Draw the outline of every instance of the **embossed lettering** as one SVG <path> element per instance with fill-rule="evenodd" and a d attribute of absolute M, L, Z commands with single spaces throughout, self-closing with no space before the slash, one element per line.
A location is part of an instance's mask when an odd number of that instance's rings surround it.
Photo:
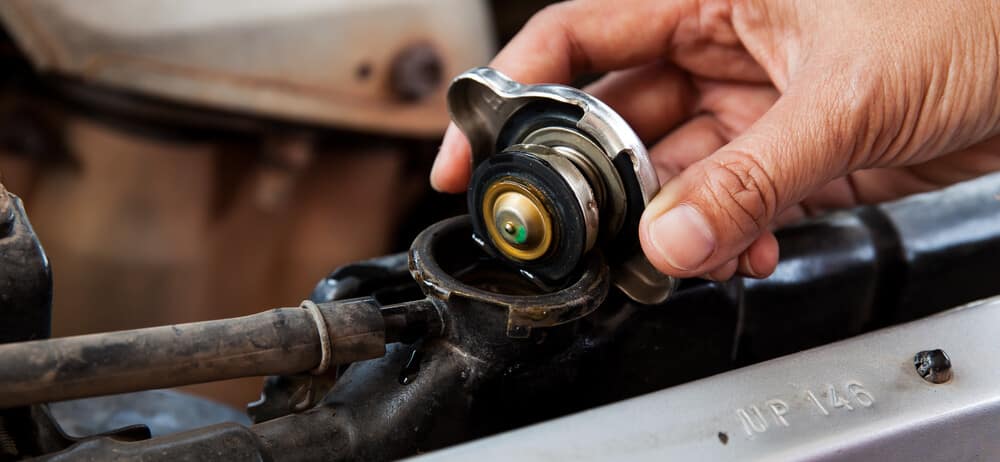
<path fill-rule="evenodd" d="M 862 384 L 855 382 L 847 382 L 847 391 L 852 394 L 856 402 L 863 407 L 871 407 L 875 402 L 874 396 L 865 389 Z"/>
<path fill-rule="evenodd" d="M 849 411 L 853 411 L 853 408 L 848 401 L 838 395 L 834 386 L 829 384 L 828 389 L 828 394 L 831 406 L 835 408 L 845 408 Z"/>
<path fill-rule="evenodd" d="M 788 404 L 779 399 L 772 399 L 765 403 L 770 409 L 772 412 L 776 423 L 787 427 L 789 424 L 785 417 L 789 410 Z"/>
<path fill-rule="evenodd" d="M 806 394 L 809 399 L 815 404 L 823 415 L 829 416 L 829 412 L 824 408 L 819 399 L 815 396 L 811 390 L 806 390 Z"/>
<path fill-rule="evenodd" d="M 756 405 L 749 405 L 746 409 L 742 408 L 735 410 L 742 423 L 745 431 L 748 436 L 752 436 L 755 433 L 762 433 L 766 431 L 768 427 L 767 422 L 760 410 Z"/>

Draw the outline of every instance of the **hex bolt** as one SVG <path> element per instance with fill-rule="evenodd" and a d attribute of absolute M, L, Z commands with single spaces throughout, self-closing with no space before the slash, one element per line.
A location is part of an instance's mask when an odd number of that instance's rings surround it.
<path fill-rule="evenodd" d="M 945 352 L 939 349 L 919 351 L 914 357 L 914 365 L 918 374 L 926 381 L 936 384 L 941 384 L 950 380 L 953 375 L 951 361 Z"/>
<path fill-rule="evenodd" d="M 415 102 L 420 100 L 437 90 L 444 80 L 444 65 L 436 49 L 429 44 L 419 43 L 408 46 L 401 51 L 393 58 L 390 68 L 389 82 L 391 90 L 398 99 L 407 102 Z"/>

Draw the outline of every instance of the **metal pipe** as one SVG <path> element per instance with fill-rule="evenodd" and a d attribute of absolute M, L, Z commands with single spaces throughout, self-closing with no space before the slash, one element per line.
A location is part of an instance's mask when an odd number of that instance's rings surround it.
<path fill-rule="evenodd" d="M 318 327 L 320 323 L 309 310 L 298 308 L 281 308 L 245 317 L 0 345 L 0 408 L 37 403 L 190 384 L 241 377 L 299 373 L 317 368 L 327 354 L 330 366 L 383 356 L 385 351 L 385 328 L 380 305 L 371 297 L 317 305 L 326 331 L 322 336 Z"/>

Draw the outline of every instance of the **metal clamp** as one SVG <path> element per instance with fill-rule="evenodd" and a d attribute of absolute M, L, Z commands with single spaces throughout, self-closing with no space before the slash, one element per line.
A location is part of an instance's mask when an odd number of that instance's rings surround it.
<path fill-rule="evenodd" d="M 320 375 L 325 373 L 329 367 L 333 353 L 328 329 L 325 320 L 321 311 L 316 303 L 310 300 L 302 300 L 300 307 L 306 309 L 310 314 L 317 328 L 320 340 L 321 354 L 320 364 L 309 372 L 314 375 Z"/>

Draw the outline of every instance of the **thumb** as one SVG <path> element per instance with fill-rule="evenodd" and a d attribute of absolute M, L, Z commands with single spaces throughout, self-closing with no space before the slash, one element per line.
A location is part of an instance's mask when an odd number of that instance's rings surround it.
<path fill-rule="evenodd" d="M 777 255 L 777 243 L 772 239 L 757 239 L 769 231 L 769 226 L 778 214 L 830 180 L 847 173 L 848 165 L 862 157 L 855 150 L 861 143 L 854 143 L 853 134 L 860 133 L 859 118 L 850 116 L 863 108 L 837 107 L 845 105 L 845 98 L 823 98 L 832 91 L 796 91 L 790 88 L 757 122 L 741 135 L 709 156 L 693 164 L 666 183 L 644 212 L 639 230 L 643 249 L 652 264 L 662 272 L 677 277 L 687 277 L 705 274 L 739 258 L 755 240 L 773 247 L 765 252 L 746 253 L 747 258 L 764 254 Z M 770 274 L 776 265 L 777 258 L 758 258 L 751 273 L 758 278 Z"/>

